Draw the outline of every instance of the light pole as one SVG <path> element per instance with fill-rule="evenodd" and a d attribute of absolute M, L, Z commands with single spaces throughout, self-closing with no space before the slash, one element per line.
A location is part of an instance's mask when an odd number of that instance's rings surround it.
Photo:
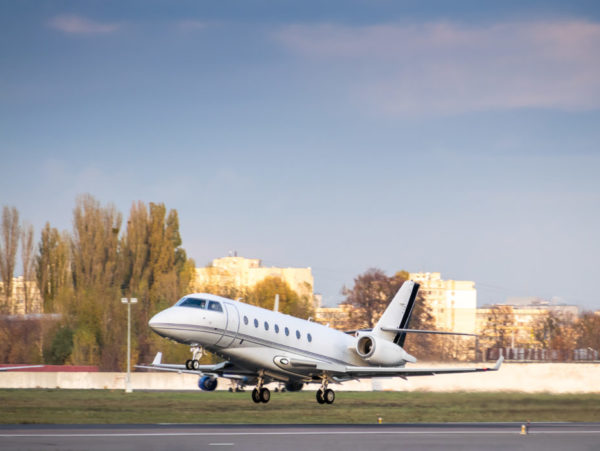
<path fill-rule="evenodd" d="M 128 315 L 127 338 L 127 369 L 126 384 L 125 393 L 132 393 L 131 382 L 130 360 L 131 352 L 131 305 L 137 303 L 137 298 L 121 298 L 121 303 L 127 304 L 128 308 Z"/>

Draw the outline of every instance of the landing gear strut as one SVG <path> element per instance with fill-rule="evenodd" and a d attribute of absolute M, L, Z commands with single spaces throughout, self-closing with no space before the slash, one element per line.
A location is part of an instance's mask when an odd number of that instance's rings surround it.
<path fill-rule="evenodd" d="M 316 399 L 319 404 L 332 404 L 335 399 L 335 392 L 331 389 L 327 388 L 328 382 L 327 378 L 323 378 L 321 387 L 317 390 L 316 395 Z"/>
<path fill-rule="evenodd" d="M 203 350 L 201 346 L 193 346 L 189 349 L 192 353 L 192 359 L 188 359 L 185 364 L 187 370 L 198 370 L 199 366 L 199 361 L 203 354 Z"/>
<path fill-rule="evenodd" d="M 259 378 L 257 386 L 253 389 L 252 394 L 252 400 L 256 403 L 268 403 L 270 399 L 270 393 L 269 389 L 263 386 L 263 379 Z"/>

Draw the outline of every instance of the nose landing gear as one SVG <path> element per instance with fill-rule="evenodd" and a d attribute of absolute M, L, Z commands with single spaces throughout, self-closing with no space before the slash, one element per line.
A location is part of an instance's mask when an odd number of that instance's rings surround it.
<path fill-rule="evenodd" d="M 199 361 L 203 354 L 203 350 L 201 346 L 193 346 L 189 349 L 192 353 L 192 359 L 188 359 L 185 364 L 187 370 L 198 370 L 199 366 Z"/>

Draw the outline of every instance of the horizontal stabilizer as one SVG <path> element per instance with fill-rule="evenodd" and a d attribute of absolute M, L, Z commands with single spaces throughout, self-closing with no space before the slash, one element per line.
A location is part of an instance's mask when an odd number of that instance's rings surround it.
<path fill-rule="evenodd" d="M 389 327 L 381 327 L 381 331 L 392 332 L 414 333 L 429 334 L 449 335 L 470 336 L 479 336 L 476 334 L 455 332 L 441 331 L 420 330 L 416 329 L 397 328 Z"/>

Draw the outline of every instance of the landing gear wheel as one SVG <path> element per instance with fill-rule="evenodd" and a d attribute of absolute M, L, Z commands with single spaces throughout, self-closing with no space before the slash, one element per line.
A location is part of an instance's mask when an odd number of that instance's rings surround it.
<path fill-rule="evenodd" d="M 261 399 L 259 391 L 257 388 L 254 388 L 252 392 L 252 400 L 256 403 L 260 403 L 261 401 Z"/>
<path fill-rule="evenodd" d="M 270 399 L 270 392 L 268 388 L 262 387 L 264 388 L 261 388 L 259 393 L 260 401 L 264 403 L 268 403 Z"/>
<path fill-rule="evenodd" d="M 186 368 L 186 369 L 191 370 L 193 369 L 193 363 L 194 361 L 190 359 L 188 359 L 185 364 Z"/>
<path fill-rule="evenodd" d="M 193 370 L 198 370 L 199 366 L 199 361 L 197 360 L 193 360 L 192 359 L 191 364 Z"/>
<path fill-rule="evenodd" d="M 323 404 L 326 402 L 324 398 L 324 394 L 323 390 L 319 388 L 316 393 L 316 399 L 319 404 Z"/>
<path fill-rule="evenodd" d="M 333 390 L 332 389 L 328 389 L 323 393 L 323 397 L 324 401 L 328 404 L 332 404 L 334 402 L 335 398 L 335 394 Z"/>

